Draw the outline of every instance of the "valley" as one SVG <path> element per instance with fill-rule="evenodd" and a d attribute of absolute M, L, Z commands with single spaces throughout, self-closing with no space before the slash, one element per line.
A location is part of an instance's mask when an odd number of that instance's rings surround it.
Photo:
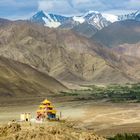
<path fill-rule="evenodd" d="M 140 120 L 139 122 L 140 113 L 139 96 L 137 88 L 139 89 L 139 84 L 137 85 L 129 85 L 125 86 L 113 85 L 108 87 L 102 86 L 87 86 L 87 89 L 79 90 L 73 90 L 73 92 L 64 92 L 59 95 L 47 95 L 48 100 L 49 98 L 53 102 L 59 116 L 60 111 L 63 117 L 60 119 L 68 120 L 76 124 L 75 125 L 76 129 L 82 129 L 88 131 L 93 131 L 97 134 L 105 137 L 109 137 L 113 136 L 117 134 L 132 133 L 139 133 L 140 129 Z M 33 118 L 36 116 L 36 111 L 41 101 L 46 98 L 46 96 L 42 97 L 28 97 L 20 98 L 22 97 L 14 98 L 0 98 L 0 123 L 3 124 L 13 120 L 19 120 L 21 113 L 26 112 L 30 112 Z M 110 93 L 110 97 L 106 95 Z M 106 89 L 108 92 L 105 91 L 105 87 Z M 130 89 L 131 95 L 129 92 Z M 133 98 L 132 96 L 133 93 Z"/>

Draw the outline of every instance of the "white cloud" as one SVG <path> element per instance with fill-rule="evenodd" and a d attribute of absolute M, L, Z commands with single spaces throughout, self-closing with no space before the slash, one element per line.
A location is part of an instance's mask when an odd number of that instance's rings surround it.
<path fill-rule="evenodd" d="M 11 19 L 20 18 L 18 17 L 24 18 L 28 17 L 32 14 L 33 14 L 39 10 L 43 10 L 47 12 L 58 13 L 58 14 L 67 15 L 78 15 L 88 11 L 89 10 L 90 10 L 109 13 L 117 13 L 117 14 L 122 12 L 123 13 L 126 11 L 135 11 L 140 9 L 140 0 L 0 0 L 0 17 L 7 18 L 13 18 Z"/>
<path fill-rule="evenodd" d="M 127 8 L 136 9 L 140 9 L 140 0 L 130 0 L 128 4 L 128 6 L 126 2 Z"/>
<path fill-rule="evenodd" d="M 49 13 L 51 12 L 54 13 L 58 13 L 68 15 L 72 13 L 76 13 L 79 11 L 72 7 L 72 6 L 68 0 L 39 0 L 38 5 L 38 10 L 43 10 Z"/>
<path fill-rule="evenodd" d="M 140 7 L 140 0 L 39 0 L 38 4 L 38 8 L 39 10 L 43 10 L 47 12 L 59 13 L 67 15 L 70 14 L 83 13 L 89 10 L 99 11 L 104 12 L 118 10 L 138 10 Z"/>
<path fill-rule="evenodd" d="M 43 0 L 38 2 L 39 6 L 38 9 L 41 10 L 46 10 L 47 11 L 52 9 L 56 7 L 55 6 L 53 2 L 48 0 L 49 1 Z"/>
<path fill-rule="evenodd" d="M 92 0 L 73 0 L 73 3 L 78 4 L 84 4 L 90 2 Z"/>

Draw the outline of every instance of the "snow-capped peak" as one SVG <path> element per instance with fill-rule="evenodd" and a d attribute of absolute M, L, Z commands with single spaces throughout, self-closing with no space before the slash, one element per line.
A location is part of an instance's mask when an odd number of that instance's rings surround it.
<path fill-rule="evenodd" d="M 109 21 L 113 23 L 114 22 L 118 21 L 118 16 L 112 14 L 102 13 L 102 16 Z"/>
<path fill-rule="evenodd" d="M 31 16 L 31 20 L 35 18 L 44 17 L 46 16 L 44 12 L 45 11 L 40 10 L 42 11 L 37 12 L 35 15 L 34 14 L 32 18 Z"/>
<path fill-rule="evenodd" d="M 47 13 L 44 11 L 40 11 L 36 13 L 30 20 L 33 22 L 39 23 L 49 27 L 51 28 L 55 28 L 59 27 L 62 23 L 69 19 L 68 17 L 63 16 L 55 14 Z"/>

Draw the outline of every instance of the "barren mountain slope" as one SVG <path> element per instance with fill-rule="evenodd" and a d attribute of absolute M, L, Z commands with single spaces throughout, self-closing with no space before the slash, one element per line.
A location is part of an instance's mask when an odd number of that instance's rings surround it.
<path fill-rule="evenodd" d="M 110 49 L 108 52 L 108 48 L 105 47 L 104 49 L 104 53 L 100 53 L 100 50 L 99 52 L 102 57 L 108 62 L 108 66 L 109 65 L 114 69 L 120 71 L 123 75 L 123 77 L 127 77 L 130 78 L 129 81 L 130 82 L 134 80 L 135 82 L 139 82 L 140 80 L 140 58 L 136 56 L 134 56 L 134 55 L 136 51 L 136 50 L 134 50 L 137 48 L 137 52 L 138 51 L 139 51 L 140 50 L 136 47 L 136 48 L 134 47 L 133 51 L 132 51 L 131 55 L 125 55 L 129 49 L 129 47 L 126 47 L 124 52 L 122 52 L 118 51 L 119 48 Z M 120 79 L 121 80 L 122 80 L 121 76 Z M 138 55 L 139 52 L 138 52 L 137 53 Z M 112 77 L 114 74 L 113 72 L 113 74 Z"/>
<path fill-rule="evenodd" d="M 96 32 L 97 34 L 98 29 L 96 28 L 92 25 L 85 22 L 86 23 L 83 23 L 75 26 L 75 28 L 74 26 L 72 30 L 78 33 L 79 34 L 89 38 L 92 37 Z"/>
<path fill-rule="evenodd" d="M 24 98 L 25 97 L 32 96 L 30 97 L 40 96 L 44 96 L 54 94 L 58 94 L 59 92 L 60 91 L 64 91 L 68 89 L 59 82 L 46 74 L 44 74 L 31 67 L 26 64 L 22 64 L 22 63 L 7 59 L 8 58 L 0 57 L 0 97 L 23 97 L 24 94 Z M 55 89 L 54 87 L 55 85 Z"/>
<path fill-rule="evenodd" d="M 103 44 L 105 51 L 107 48 L 105 47 L 109 47 L 110 55 L 108 53 L 101 54 L 112 66 L 119 70 L 123 73 L 125 73 L 125 75 L 134 79 L 138 79 L 139 82 L 140 76 L 140 62 L 139 64 L 140 58 L 140 49 L 139 45 L 140 39 L 140 22 L 132 20 L 127 20 L 125 21 L 121 21 L 114 23 L 95 34 L 92 39 L 96 40 L 102 44 Z"/>
<path fill-rule="evenodd" d="M 8 58 L 22 62 L 30 65 L 37 69 L 46 73 L 60 80 L 71 81 L 98 81 L 98 75 L 100 75 L 101 79 L 106 77 L 102 76 L 105 70 L 107 72 L 105 76 L 109 78 L 109 82 L 115 81 L 116 82 L 121 81 L 121 79 L 115 80 L 119 76 L 125 79 L 124 81 L 128 82 L 130 78 L 123 77 L 121 72 L 116 69 L 109 64 L 99 53 L 108 55 L 108 51 L 104 52 L 101 46 L 96 43 L 76 34 L 72 31 L 68 30 L 51 29 L 24 21 L 18 21 L 4 27 L 0 28 L 0 55 L 4 56 Z M 115 71 L 116 73 L 112 76 L 110 75 L 110 71 Z"/>
<path fill-rule="evenodd" d="M 111 49 L 115 51 L 118 52 L 118 54 L 128 56 L 140 58 L 140 42 L 139 42 L 135 44 L 122 44 L 114 48 Z"/>
<path fill-rule="evenodd" d="M 140 62 L 139 64 L 140 60 L 140 43 L 135 43 L 137 44 L 122 44 L 118 46 L 117 46 L 114 48 L 112 48 L 112 51 L 116 53 L 117 59 L 119 60 L 118 67 L 121 67 L 123 71 L 125 71 L 126 74 L 130 76 L 135 78 L 140 79 Z"/>
<path fill-rule="evenodd" d="M 139 42 L 140 40 L 140 22 L 133 20 L 125 20 L 127 21 L 122 21 L 116 22 L 112 24 L 107 27 L 106 27 L 95 34 L 92 38 L 93 39 L 108 47 L 113 48 L 111 47 L 115 47 L 119 45 L 127 43 L 130 44 L 135 44 Z"/>

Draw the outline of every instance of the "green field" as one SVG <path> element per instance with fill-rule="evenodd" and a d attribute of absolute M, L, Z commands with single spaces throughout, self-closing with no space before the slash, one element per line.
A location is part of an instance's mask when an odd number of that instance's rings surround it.
<path fill-rule="evenodd" d="M 108 140 L 140 140 L 140 135 L 136 134 L 125 134 L 123 135 L 119 134 L 111 138 L 108 138 Z"/>
<path fill-rule="evenodd" d="M 115 85 L 101 86 L 103 87 L 99 86 L 92 85 L 88 86 L 88 89 L 84 90 L 72 90 L 71 92 L 67 93 L 63 92 L 62 95 L 63 96 L 73 96 L 78 100 L 104 100 L 114 102 L 140 102 L 140 85 L 138 82 L 137 84 L 133 84 L 119 85 Z"/>

